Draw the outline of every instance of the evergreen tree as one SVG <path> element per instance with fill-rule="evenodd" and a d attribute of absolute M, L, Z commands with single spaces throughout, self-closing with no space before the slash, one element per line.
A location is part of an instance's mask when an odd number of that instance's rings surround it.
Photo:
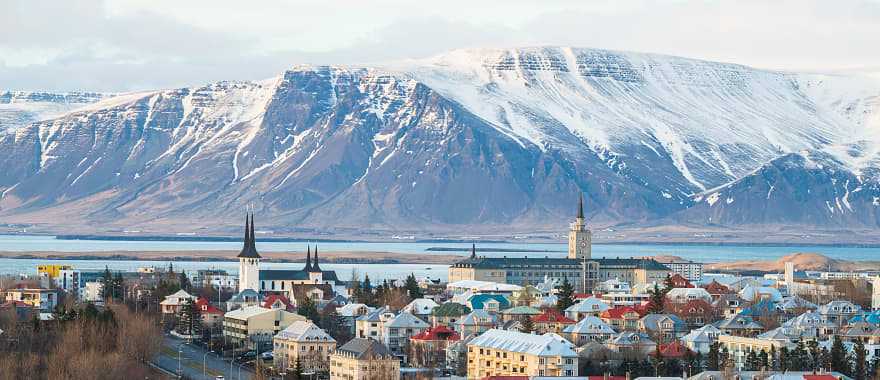
<path fill-rule="evenodd" d="M 711 371 L 720 371 L 722 363 L 720 355 L 721 355 L 720 348 L 720 343 L 716 342 L 710 345 L 710 349 L 707 355 L 706 364 L 706 370 Z"/>
<path fill-rule="evenodd" d="M 527 316 L 522 322 L 521 325 L 521 331 L 524 333 L 532 333 L 534 330 L 534 326 L 533 322 L 531 318 Z"/>
<path fill-rule="evenodd" d="M 663 291 L 664 295 L 674 288 L 674 284 L 673 283 L 671 274 L 667 274 L 666 278 L 664 280 L 664 287 Z"/>
<path fill-rule="evenodd" d="M 557 298 L 557 302 L 556 307 L 558 311 L 563 312 L 569 307 L 574 304 L 574 289 L 571 283 L 565 278 L 562 284 L 558 289 Z"/>
<path fill-rule="evenodd" d="M 853 354 L 854 356 L 851 376 L 856 380 L 863 380 L 867 379 L 868 374 L 867 351 L 863 343 L 860 339 L 855 342 L 853 349 Z"/>
<path fill-rule="evenodd" d="M 820 358 L 819 363 L 816 364 L 821 368 L 826 369 L 830 369 L 832 366 L 831 361 L 831 357 L 830 353 L 828 349 L 824 347 L 821 347 L 819 356 Z"/>
<path fill-rule="evenodd" d="M 370 306 L 375 306 L 375 299 L 373 295 L 373 289 L 368 275 L 365 275 L 361 288 L 361 298 L 359 298 L 359 301 Z"/>
<path fill-rule="evenodd" d="M 101 298 L 107 300 L 112 297 L 113 292 L 112 285 L 113 281 L 113 277 L 107 266 L 105 266 L 105 271 L 103 272 L 102 279 Z"/>
<path fill-rule="evenodd" d="M 778 358 L 778 365 L 780 371 L 786 371 L 791 368 L 790 364 L 789 351 L 787 347 L 781 347 Z"/>
<path fill-rule="evenodd" d="M 768 369 L 774 371 L 781 371 L 781 367 L 779 361 L 779 356 L 776 350 L 775 346 L 771 346 L 770 351 L 768 355 Z"/>
<path fill-rule="evenodd" d="M 301 361 L 299 357 L 297 357 L 292 372 L 293 379 L 297 380 L 301 380 L 304 379 L 303 374 L 303 367 Z"/>
<path fill-rule="evenodd" d="M 758 354 L 757 357 L 758 361 L 757 362 L 757 370 L 766 370 L 770 368 L 770 362 L 768 352 L 762 349 Z"/>
<path fill-rule="evenodd" d="M 413 299 L 423 298 L 424 294 L 419 285 L 414 274 L 411 273 L 406 279 L 404 287 L 406 290 L 410 298 Z"/>
<path fill-rule="evenodd" d="M 847 357 L 847 353 L 842 341 L 839 335 L 835 335 L 833 339 L 832 347 L 830 353 L 830 358 L 831 370 L 843 373 L 847 373 L 850 369 L 848 363 Z"/>
<path fill-rule="evenodd" d="M 880 373 L 880 355 L 875 355 L 872 360 L 868 369 L 868 378 L 873 379 L 877 378 Z"/>
<path fill-rule="evenodd" d="M 177 332 L 182 335 L 189 335 L 194 336 L 200 334 L 201 330 L 201 320 L 200 315 L 192 299 L 187 299 L 181 306 L 180 310 L 178 311 L 176 329 Z"/>
<path fill-rule="evenodd" d="M 124 281 L 121 272 L 117 272 L 112 282 L 113 284 L 113 295 L 112 295 L 115 300 L 120 300 L 124 299 L 125 292 L 124 287 Z"/>
<path fill-rule="evenodd" d="M 754 350 L 750 350 L 752 351 L 749 351 L 746 357 L 745 364 L 745 369 L 749 371 L 754 371 L 758 370 L 759 365 L 758 363 L 758 359 L 757 355 Z"/>
<path fill-rule="evenodd" d="M 318 313 L 316 304 L 307 296 L 305 296 L 302 301 L 297 308 L 297 313 L 300 315 L 305 317 L 313 322 L 317 324 L 320 320 L 320 316 Z"/>
<path fill-rule="evenodd" d="M 665 295 L 659 287 L 659 285 L 655 283 L 653 289 L 649 291 L 650 295 L 650 304 L 648 310 L 649 314 L 662 314 L 664 309 Z"/>

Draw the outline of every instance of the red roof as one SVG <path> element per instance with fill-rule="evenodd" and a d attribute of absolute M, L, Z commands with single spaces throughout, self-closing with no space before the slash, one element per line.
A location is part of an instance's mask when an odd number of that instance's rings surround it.
<path fill-rule="evenodd" d="M 709 303 L 702 299 L 693 299 L 681 304 L 673 304 L 669 305 L 669 309 L 674 313 L 680 316 L 700 315 L 714 312 L 714 307 Z"/>
<path fill-rule="evenodd" d="M 623 318 L 624 314 L 630 312 L 634 312 L 639 315 L 642 315 L 636 308 L 629 306 L 619 306 L 607 310 L 601 313 L 600 318 L 619 319 Z"/>
<path fill-rule="evenodd" d="M 460 336 L 458 333 L 444 325 L 439 325 L 425 330 L 411 337 L 412 340 L 429 341 L 445 340 L 446 341 L 456 341 L 460 340 Z"/>
<path fill-rule="evenodd" d="M 681 342 L 676 340 L 670 343 L 665 344 L 661 344 L 659 348 L 660 355 L 666 358 L 681 358 L 685 356 L 689 350 L 686 346 L 684 346 Z"/>
<path fill-rule="evenodd" d="M 552 323 L 569 324 L 573 324 L 577 322 L 566 317 L 556 309 L 548 308 L 541 314 L 537 315 L 532 318 L 532 321 L 536 323 Z"/>
<path fill-rule="evenodd" d="M 199 297 L 196 301 L 195 304 L 199 311 L 203 314 L 223 314 L 223 311 L 216 307 L 210 304 L 207 299 L 203 297 Z"/>
<path fill-rule="evenodd" d="M 714 280 L 708 284 L 704 288 L 711 294 L 726 294 L 730 293 L 730 289 Z"/>
<path fill-rule="evenodd" d="M 292 305 L 287 297 L 282 295 L 274 294 L 270 294 L 264 299 L 263 308 L 272 308 L 272 305 L 279 301 L 280 301 L 284 304 L 286 309 L 292 308 Z"/>
<path fill-rule="evenodd" d="M 680 274 L 677 273 L 671 276 L 671 280 L 675 288 L 694 288 L 694 284 L 693 286 L 687 279 L 680 275 Z"/>

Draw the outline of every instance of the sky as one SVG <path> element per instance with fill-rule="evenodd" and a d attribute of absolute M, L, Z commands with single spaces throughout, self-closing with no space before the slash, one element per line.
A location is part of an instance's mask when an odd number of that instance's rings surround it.
<path fill-rule="evenodd" d="M 197 85 L 219 80 L 245 80 L 269 78 L 298 63 L 363 65 L 409 58 L 423 58 L 460 48 L 556 45 L 658 53 L 743 64 L 761 68 L 795 71 L 880 71 L 880 0 L 790 1 L 721 1 L 455 0 L 433 1 L 393 0 L 310 1 L 170 0 L 0 0 L 0 90 L 93 91 L 117 92 Z"/>

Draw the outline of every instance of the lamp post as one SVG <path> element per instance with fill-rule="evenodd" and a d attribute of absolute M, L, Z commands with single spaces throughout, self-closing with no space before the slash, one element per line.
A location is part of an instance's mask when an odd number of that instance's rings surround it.
<path fill-rule="evenodd" d="M 181 355 L 183 351 L 182 350 L 182 346 L 186 343 L 182 343 L 178 345 L 178 367 L 177 372 L 178 378 L 182 378 L 182 364 Z"/>
<path fill-rule="evenodd" d="M 213 351 L 208 350 L 204 355 L 203 358 L 203 375 L 207 376 L 206 365 L 206 359 L 207 355 L 213 352 Z"/>

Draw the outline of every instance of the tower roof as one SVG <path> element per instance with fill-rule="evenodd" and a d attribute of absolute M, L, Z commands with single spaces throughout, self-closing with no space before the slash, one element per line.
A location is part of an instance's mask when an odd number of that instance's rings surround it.
<path fill-rule="evenodd" d="M 237 257 L 240 258 L 261 258 L 256 249 L 255 244 L 255 238 L 254 227 L 253 214 L 246 216 L 246 221 L 244 242 L 243 247 Z"/>
<path fill-rule="evenodd" d="M 584 218 L 583 201 L 583 193 L 581 192 L 579 197 L 579 201 L 577 217 L 578 219 L 582 219 Z"/>
<path fill-rule="evenodd" d="M 316 244 L 314 255 L 314 259 L 310 272 L 321 272 L 321 270 L 319 266 L 318 253 L 318 248 Z"/>
<path fill-rule="evenodd" d="M 471 255 L 470 257 L 471 259 L 475 259 L 476 258 L 476 254 L 475 243 L 472 243 Z"/>
<path fill-rule="evenodd" d="M 311 253 L 310 246 L 311 245 L 307 246 L 307 256 L 305 266 L 303 269 L 303 272 L 310 272 L 312 267 L 311 260 Z"/>

